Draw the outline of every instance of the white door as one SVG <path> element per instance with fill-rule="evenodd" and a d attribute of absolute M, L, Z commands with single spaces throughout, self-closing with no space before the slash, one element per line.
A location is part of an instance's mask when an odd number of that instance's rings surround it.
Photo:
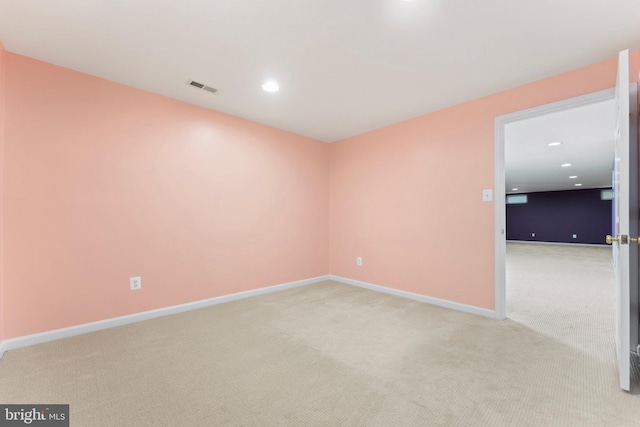
<path fill-rule="evenodd" d="M 631 296 L 636 295 L 631 286 L 637 287 L 638 257 L 637 253 L 638 221 L 637 149 L 636 134 L 630 139 L 630 109 L 631 101 L 631 94 L 629 82 L 629 50 L 619 53 L 616 93 L 617 115 L 615 137 L 614 186 L 614 232 L 616 236 L 613 240 L 613 262 L 615 274 L 615 292 L 616 314 L 615 318 L 616 334 L 616 346 L 620 387 L 628 392 L 630 388 L 630 355 L 632 342 L 637 342 L 637 313 L 632 315 L 632 305 Z M 635 326 L 631 323 L 635 319 Z"/>

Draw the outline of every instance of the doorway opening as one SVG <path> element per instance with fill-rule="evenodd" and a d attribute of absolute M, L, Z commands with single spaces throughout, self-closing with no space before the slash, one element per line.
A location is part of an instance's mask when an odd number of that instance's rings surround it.
<path fill-rule="evenodd" d="M 521 194 L 527 191 L 526 187 L 515 187 L 517 181 L 507 181 L 507 168 L 506 159 L 508 127 L 512 127 L 516 124 L 528 121 L 532 123 L 555 114 L 568 112 L 585 107 L 611 102 L 615 94 L 613 88 L 549 104 L 496 117 L 495 122 L 495 207 L 496 211 L 495 220 L 495 275 L 496 279 L 495 294 L 495 304 L 496 318 L 503 319 L 507 318 L 506 299 L 506 267 L 507 233 L 506 201 L 508 193 L 515 194 Z M 585 187 L 595 186 L 586 181 L 587 177 L 583 177 L 586 183 L 573 181 L 570 177 L 577 174 L 568 171 L 574 166 L 569 159 L 560 161 L 553 159 L 555 163 L 545 166 L 545 170 L 539 171 L 537 181 L 534 176 L 531 181 L 526 181 L 533 193 L 555 189 L 569 190 L 577 184 L 581 184 Z M 549 145 L 555 142 L 563 143 L 550 135 L 548 140 L 537 141 L 552 153 L 554 146 Z M 560 187 L 553 183 L 560 177 L 565 180 Z M 609 163 L 607 172 L 611 183 L 611 163 Z M 524 158 L 533 157 L 533 153 L 524 152 Z M 534 240 L 543 236 L 537 235 L 531 236 Z M 535 170 L 529 172 L 532 176 L 536 175 Z M 515 173 L 517 179 L 524 178 Z M 530 141 L 525 141 L 527 146 L 531 145 Z M 560 241 L 556 237 L 550 240 Z M 507 182 L 512 187 L 506 187 Z M 559 170 L 561 175 L 556 176 Z M 515 169 L 519 169 L 517 163 Z"/>
<path fill-rule="evenodd" d="M 526 326 L 536 334 L 552 338 L 573 351 L 569 352 L 577 361 L 587 357 L 597 366 L 615 368 L 615 359 L 611 352 L 615 336 L 614 313 L 614 275 L 611 263 L 611 247 L 604 244 L 606 235 L 611 234 L 612 210 L 611 194 L 615 116 L 614 90 L 611 89 L 497 117 L 495 121 L 496 261 L 496 318 L 506 318 Z M 609 369 L 598 369 L 593 372 L 607 372 Z"/>

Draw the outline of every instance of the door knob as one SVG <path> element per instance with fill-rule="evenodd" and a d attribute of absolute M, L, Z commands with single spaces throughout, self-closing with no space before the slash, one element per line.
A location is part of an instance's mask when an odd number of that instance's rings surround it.
<path fill-rule="evenodd" d="M 631 243 L 640 243 L 640 238 L 636 237 L 636 238 L 628 236 L 629 235 L 622 235 L 615 237 L 613 237 L 609 235 L 606 236 L 606 243 L 611 245 L 614 241 L 615 242 L 625 245 Z"/>
<path fill-rule="evenodd" d="M 620 242 L 620 238 L 618 237 L 613 237 L 610 235 L 606 235 L 606 242 L 607 244 L 611 244 L 614 242 Z"/>

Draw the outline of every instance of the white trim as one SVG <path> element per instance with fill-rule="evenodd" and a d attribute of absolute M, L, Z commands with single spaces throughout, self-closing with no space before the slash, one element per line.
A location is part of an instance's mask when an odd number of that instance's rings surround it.
<path fill-rule="evenodd" d="M 495 134 L 494 163 L 494 228 L 495 264 L 494 268 L 495 280 L 495 307 L 496 319 L 501 320 L 506 319 L 506 277 L 505 273 L 506 257 L 506 204 L 505 173 L 505 156 L 504 129 L 503 116 L 495 118 L 494 130 Z"/>
<path fill-rule="evenodd" d="M 129 324 L 165 316 L 246 298 L 307 285 L 327 280 L 330 276 L 326 275 L 297 281 L 245 291 L 213 298 L 143 312 L 74 326 L 5 340 L 0 343 L 0 359 L 6 351 L 74 336 Z"/>
<path fill-rule="evenodd" d="M 497 314 L 492 310 L 441 299 L 427 296 L 406 291 L 391 288 L 351 279 L 333 275 L 329 275 L 329 279 L 334 281 L 367 289 L 392 295 L 410 299 L 430 304 L 455 310 L 495 319 Z"/>
<path fill-rule="evenodd" d="M 612 88 L 540 106 L 495 117 L 494 126 L 494 205 L 495 271 L 495 305 L 496 319 L 506 319 L 506 274 L 505 270 L 506 254 L 506 220 L 505 197 L 505 152 L 504 129 L 505 125 L 514 122 L 543 115 L 588 105 L 595 103 L 613 99 L 615 95 L 615 89 Z"/>
<path fill-rule="evenodd" d="M 522 243 L 526 244 L 549 245 L 561 245 L 565 246 L 584 247 L 597 247 L 604 248 L 608 247 L 611 248 L 611 246 L 604 244 L 593 244 L 577 243 L 557 242 L 535 241 L 510 240 L 509 240 L 507 240 L 507 243 Z"/>

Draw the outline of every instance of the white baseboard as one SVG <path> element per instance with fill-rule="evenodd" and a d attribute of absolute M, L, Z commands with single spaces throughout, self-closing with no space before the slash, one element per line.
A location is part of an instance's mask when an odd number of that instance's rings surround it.
<path fill-rule="evenodd" d="M 0 341 L 0 359 L 6 350 L 7 351 L 83 334 L 120 326 L 197 309 L 232 301 L 307 285 L 327 280 L 330 276 L 326 275 L 303 280 L 281 284 L 207 299 L 128 315 L 79 325 Z"/>
<path fill-rule="evenodd" d="M 342 277 L 333 275 L 329 275 L 329 279 L 338 282 L 389 294 L 422 302 L 442 307 L 495 319 L 497 318 L 496 312 L 492 310 L 436 298 L 410 292 L 395 289 Z"/>
<path fill-rule="evenodd" d="M 7 351 L 83 334 L 102 330 L 201 308 L 241 299 L 307 285 L 326 280 L 330 280 L 418 301 L 455 310 L 491 318 L 496 318 L 496 312 L 492 310 L 436 298 L 355 280 L 333 275 L 326 275 L 303 280 L 246 291 L 178 305 L 133 314 L 45 332 L 0 341 L 0 358 Z"/>

